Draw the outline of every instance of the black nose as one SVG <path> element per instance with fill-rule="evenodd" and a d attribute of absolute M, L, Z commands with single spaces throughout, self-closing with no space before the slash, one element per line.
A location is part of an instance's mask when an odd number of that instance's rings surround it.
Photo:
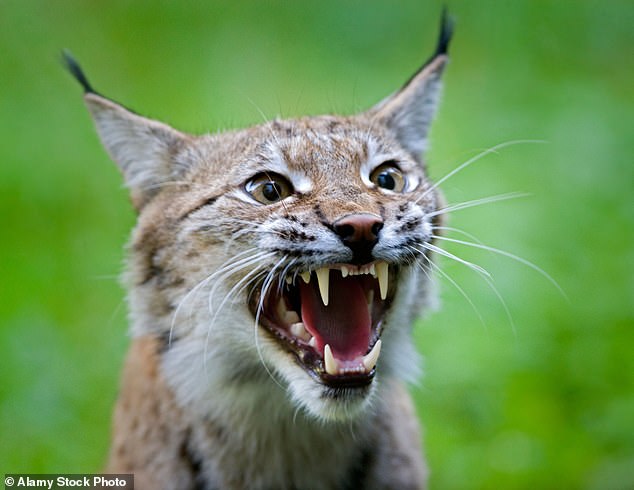
<path fill-rule="evenodd" d="M 341 239 L 345 245 L 351 249 L 353 253 L 352 264 L 359 265 L 372 262 L 372 250 L 378 240 L 378 235 L 384 224 L 382 219 L 376 215 L 368 213 L 361 213 L 357 214 L 349 214 L 337 220 L 333 224 L 333 229 Z"/>

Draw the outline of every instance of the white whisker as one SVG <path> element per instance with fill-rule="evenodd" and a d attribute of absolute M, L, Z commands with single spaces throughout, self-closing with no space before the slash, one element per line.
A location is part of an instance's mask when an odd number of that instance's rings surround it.
<path fill-rule="evenodd" d="M 471 239 L 478 243 L 482 243 L 476 236 L 472 234 L 458 228 L 445 226 L 431 226 L 432 230 L 437 230 L 458 233 Z"/>
<path fill-rule="evenodd" d="M 486 328 L 488 328 L 480 312 L 477 308 L 474 303 L 464 290 L 462 287 L 460 287 L 452 277 L 431 260 L 428 259 L 427 261 L 431 267 L 453 285 L 460 293 L 470 305 L 476 314 L 482 324 Z"/>
<path fill-rule="evenodd" d="M 229 263 L 215 273 L 220 275 L 216 283 L 213 287 L 209 294 L 210 299 L 215 296 L 216 288 L 223 283 L 224 279 L 244 269 L 260 262 L 275 257 L 275 252 L 258 252 L 252 256 L 233 263 Z M 210 302 L 209 309 L 211 313 L 213 309 Z"/>
<path fill-rule="evenodd" d="M 497 297 L 501 304 L 503 308 L 511 326 L 514 335 L 516 336 L 517 334 L 515 323 L 506 302 L 498 290 L 495 286 L 491 278 L 489 277 L 483 276 L 483 278 Z"/>
<path fill-rule="evenodd" d="M 214 311 L 210 326 L 210 329 L 214 325 L 218 315 L 226 303 L 237 291 L 241 290 L 243 286 L 247 286 L 255 280 L 258 276 L 262 274 L 265 267 L 262 263 L 250 271 L 242 278 L 229 290 L 220 303 L 217 308 L 212 308 L 212 301 L 214 293 L 210 292 L 208 305 L 210 313 Z"/>
<path fill-rule="evenodd" d="M 244 220 L 232 218 L 232 219 L 223 220 L 225 224 L 237 224 L 243 226 L 238 230 L 234 231 L 231 238 L 236 239 L 246 234 L 253 233 L 265 233 L 277 235 L 281 237 L 286 236 L 281 231 L 277 230 L 267 229 L 263 228 L 262 224 L 255 223 Z"/>
<path fill-rule="evenodd" d="M 271 128 L 272 120 L 268 119 L 263 110 L 256 104 L 254 100 L 248 96 L 245 96 L 249 103 L 251 103 L 256 110 L 257 110 L 263 121 L 265 126 L 269 132 L 269 133 L 276 143 L 278 148 L 283 148 L 275 133 Z"/>
<path fill-rule="evenodd" d="M 207 351 L 212 329 L 215 324 L 217 317 L 225 304 L 232 296 L 243 289 L 243 288 L 256 281 L 257 279 L 263 272 L 262 270 L 265 266 L 263 264 L 258 266 L 247 274 L 230 289 L 216 309 L 208 328 L 204 348 L 203 362 L 206 373 Z M 208 305 L 211 313 L 211 302 L 214 294 L 211 291 L 209 295 Z"/>
<path fill-rule="evenodd" d="M 180 301 L 172 316 L 172 318 L 168 340 L 168 346 L 171 346 L 174 331 L 176 324 L 177 318 L 181 310 L 187 302 L 195 293 L 214 279 L 219 279 L 213 287 L 212 291 L 214 291 L 218 284 L 222 282 L 222 278 L 250 265 L 253 261 L 257 261 L 265 258 L 263 252 L 257 252 L 257 249 L 253 248 L 234 255 L 225 265 L 202 280 L 187 292 Z M 239 260 L 234 259 L 238 259 L 246 254 L 252 253 L 256 251 L 255 256 L 243 258 Z"/>
<path fill-rule="evenodd" d="M 426 213 L 426 217 L 430 218 L 438 215 L 451 213 L 456 211 L 490 203 L 530 196 L 528 193 L 512 192 L 513 193 L 508 193 L 491 196 L 453 204 L 429 213 Z"/>
<path fill-rule="evenodd" d="M 145 191 L 150 190 L 166 187 L 173 186 L 186 186 L 190 185 L 190 182 L 184 181 L 170 181 L 166 182 L 161 182 L 141 187 L 141 189 Z"/>
<path fill-rule="evenodd" d="M 511 326 L 513 332 L 516 336 L 516 330 L 515 323 L 508 307 L 505 301 L 493 283 L 491 274 L 481 267 L 477 265 L 462 259 L 452 254 L 447 252 L 443 249 L 427 243 L 423 243 L 422 246 L 435 252 L 457 261 L 468 267 L 480 275 L 498 298 L 505 312 Z"/>
<path fill-rule="evenodd" d="M 186 303 L 193 294 L 198 290 L 209 282 L 213 278 L 214 274 L 211 274 L 199 282 L 184 295 L 177 306 L 172 317 L 168 339 L 168 348 L 171 347 L 173 337 L 173 333 L 176 325 L 176 321 L 179 313 L 181 309 Z"/>
<path fill-rule="evenodd" d="M 457 173 L 484 157 L 490 154 L 495 153 L 503 148 L 519 144 L 536 143 L 547 143 L 542 140 L 513 140 L 502 143 L 496 145 L 483 151 L 460 165 L 451 171 L 435 183 L 422 194 L 415 202 L 418 202 L 431 192 Z"/>
<path fill-rule="evenodd" d="M 444 256 L 462 264 L 475 271 L 488 277 L 490 277 L 490 273 L 480 266 L 460 258 L 453 254 L 441 248 L 429 243 L 421 243 L 420 245 L 426 249 Z M 419 252 L 424 253 L 420 249 Z"/>
<path fill-rule="evenodd" d="M 544 277 L 567 299 L 567 297 L 565 293 L 556 281 L 547 273 L 542 269 L 533 263 L 514 254 L 492 247 L 482 244 L 469 242 L 461 240 L 436 235 L 432 235 L 433 238 L 463 245 L 480 249 L 499 254 L 514 260 L 536 271 Z"/>
<path fill-rule="evenodd" d="M 278 291 L 281 291 L 284 286 L 287 275 L 289 270 L 298 260 L 297 258 L 292 258 L 286 265 L 282 271 L 279 276 L 278 283 Z"/>
<path fill-rule="evenodd" d="M 277 261 L 277 262 L 269 272 L 266 277 L 263 283 L 256 312 L 254 324 L 254 336 L 256 349 L 262 365 L 270 377 L 280 388 L 285 389 L 279 382 L 267 366 L 262 355 L 259 340 L 259 333 L 260 329 L 259 324 L 260 317 L 263 311 L 264 305 L 264 300 L 275 277 L 275 272 L 282 264 L 286 260 L 287 256 L 286 255 Z"/>

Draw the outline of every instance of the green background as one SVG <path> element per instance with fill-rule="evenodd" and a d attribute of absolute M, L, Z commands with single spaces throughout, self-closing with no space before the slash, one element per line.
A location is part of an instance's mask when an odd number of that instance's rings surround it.
<path fill-rule="evenodd" d="M 536 264 L 558 281 L 568 299 L 536 271 L 503 256 L 446 243 L 448 250 L 487 268 L 511 315 L 484 280 L 458 263 L 440 259 L 441 268 L 464 290 L 481 316 L 448 280 L 440 279 L 442 309 L 416 325 L 416 339 L 425 358 L 426 376 L 412 389 L 425 430 L 432 488 L 578 488 L 599 489 L 634 488 L 634 143 L 634 3 L 630 1 L 455 1 L 448 2 L 457 25 L 441 108 L 432 133 L 430 172 L 436 180 L 481 150 L 515 139 L 539 139 L 547 143 L 515 145 L 490 155 L 448 180 L 442 187 L 451 203 L 519 190 L 532 196 L 455 212 L 449 224 Z M 149 116 L 195 134 L 249 125 L 274 116 L 360 111 L 399 87 L 434 50 L 441 3 L 418 1 L 339 1 L 299 2 L 33 1 L 1 0 L 0 7 L 0 471 L 4 472 L 86 472 L 99 470 L 107 452 L 111 411 L 127 341 L 124 293 L 118 282 L 126 240 L 135 218 L 117 171 L 101 147 L 81 99 L 81 89 L 59 65 L 60 49 L 69 48 L 81 62 L 97 90 Z"/>

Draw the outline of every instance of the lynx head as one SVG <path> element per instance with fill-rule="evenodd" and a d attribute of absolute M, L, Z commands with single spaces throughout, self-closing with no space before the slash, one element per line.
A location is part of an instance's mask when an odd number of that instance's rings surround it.
<path fill-rule="evenodd" d="M 426 176 L 423 154 L 439 94 L 451 28 L 444 15 L 437 52 L 401 89 L 364 113 L 345 117 L 332 115 L 275 121 L 243 130 L 195 137 L 136 114 L 95 92 L 75 61 L 66 55 L 68 67 L 85 89 L 85 100 L 105 148 L 122 172 L 139 217 L 130 245 L 128 283 L 133 335 L 151 335 L 163 340 L 163 371 L 181 404 L 211 411 L 228 392 L 256 400 L 254 393 L 266 388 L 268 397 L 290 398 L 289 411 L 301 407 L 308 413 L 328 421 L 350 418 L 369 405 L 383 379 L 393 376 L 407 377 L 418 368 L 410 337 L 411 323 L 429 296 L 429 267 L 432 230 L 439 220 L 440 196 Z"/>

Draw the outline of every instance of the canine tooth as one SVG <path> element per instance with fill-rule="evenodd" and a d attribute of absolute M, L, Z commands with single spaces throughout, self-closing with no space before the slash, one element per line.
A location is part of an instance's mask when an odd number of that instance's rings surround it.
<path fill-rule="evenodd" d="M 341 269 L 341 273 L 344 278 L 348 276 L 349 272 L 348 268 L 346 266 L 342 266 Z"/>
<path fill-rule="evenodd" d="M 381 346 L 381 340 L 379 339 L 375 344 L 372 349 L 367 355 L 363 357 L 362 362 L 367 372 L 369 372 L 375 367 L 379 357 Z"/>
<path fill-rule="evenodd" d="M 376 264 L 376 274 L 378 279 L 380 291 L 381 299 L 384 300 L 386 299 L 388 290 L 388 263 L 381 261 Z"/>
<path fill-rule="evenodd" d="M 285 322 L 286 323 L 292 325 L 297 323 L 301 320 L 299 316 L 296 311 L 291 310 L 287 310 L 289 311 L 286 311 L 283 318 Z"/>
<path fill-rule="evenodd" d="M 290 331 L 294 336 L 302 339 L 306 339 L 307 337 L 307 332 L 303 323 L 298 321 L 290 325 Z"/>
<path fill-rule="evenodd" d="M 338 361 L 336 360 L 333 355 L 330 347 L 327 343 L 324 348 L 324 357 L 325 369 L 327 373 L 333 375 L 337 375 L 339 371 Z"/>
<path fill-rule="evenodd" d="M 323 302 L 326 307 L 329 301 L 328 302 L 329 294 L 329 272 L 330 272 L 328 268 L 319 268 L 316 272 L 320 294 Z"/>
<path fill-rule="evenodd" d="M 311 274 L 309 271 L 305 271 L 305 272 L 300 273 L 300 275 L 305 283 L 308 284 L 310 281 Z"/>

